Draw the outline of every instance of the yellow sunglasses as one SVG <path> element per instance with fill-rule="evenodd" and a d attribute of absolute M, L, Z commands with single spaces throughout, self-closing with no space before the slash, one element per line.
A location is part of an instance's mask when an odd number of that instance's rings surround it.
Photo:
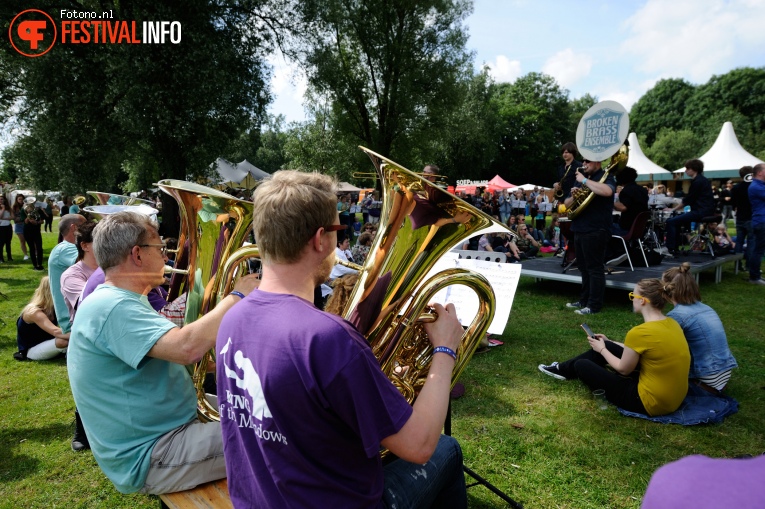
<path fill-rule="evenodd" d="M 633 301 L 637 298 L 638 299 L 640 299 L 647 303 L 650 303 L 649 299 L 648 299 L 645 297 L 638 295 L 637 295 L 632 292 L 631 292 L 628 294 L 630 302 L 631 301 Z"/>

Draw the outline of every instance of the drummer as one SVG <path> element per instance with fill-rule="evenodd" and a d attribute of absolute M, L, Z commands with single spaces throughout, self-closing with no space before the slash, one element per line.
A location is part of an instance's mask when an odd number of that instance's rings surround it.
<path fill-rule="evenodd" d="M 648 210 L 648 203 L 649 199 L 647 190 L 636 183 L 637 176 L 637 172 L 634 168 L 627 166 L 615 176 L 617 182 L 622 188 L 614 205 L 614 209 L 621 213 L 618 223 L 613 223 L 612 228 L 612 234 L 622 236 L 627 235 L 629 232 L 635 219 L 640 213 Z"/>

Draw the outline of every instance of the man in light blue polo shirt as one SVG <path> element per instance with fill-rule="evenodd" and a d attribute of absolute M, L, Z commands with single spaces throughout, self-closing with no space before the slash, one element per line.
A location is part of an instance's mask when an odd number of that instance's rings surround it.
<path fill-rule="evenodd" d="M 50 253 L 48 264 L 49 278 L 57 322 L 63 333 L 70 332 L 71 327 L 66 302 L 61 292 L 60 280 L 63 273 L 76 262 L 78 254 L 75 243 L 75 235 L 77 227 L 86 220 L 80 214 L 68 214 L 59 221 L 59 231 L 64 240 L 55 246 Z"/>
<path fill-rule="evenodd" d="M 126 211 L 111 215 L 99 222 L 93 233 L 93 249 L 99 265 L 105 272 L 105 280 L 79 307 L 72 331 L 67 359 L 71 388 L 96 461 L 118 491 L 158 494 L 190 489 L 199 484 L 226 477 L 220 423 L 203 423 L 197 418 L 195 390 L 185 365 L 198 361 L 214 344 L 220 320 L 227 311 L 256 285 L 254 277 L 241 278 L 233 292 L 202 318 L 180 329 L 154 311 L 147 299 L 147 292 L 163 282 L 166 249 L 159 236 L 156 223 L 146 216 Z"/>

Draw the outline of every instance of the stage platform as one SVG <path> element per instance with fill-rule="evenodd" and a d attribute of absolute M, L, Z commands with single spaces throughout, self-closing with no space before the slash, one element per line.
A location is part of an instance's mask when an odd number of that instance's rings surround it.
<path fill-rule="evenodd" d="M 715 269 L 715 283 L 721 282 L 723 265 L 727 263 L 735 263 L 735 273 L 738 274 L 738 265 L 737 261 L 743 258 L 743 254 L 730 254 L 713 258 L 708 254 L 695 253 L 675 258 L 666 258 L 658 265 L 647 267 L 635 267 L 634 272 L 630 270 L 630 265 L 613 267 L 611 274 L 606 274 L 606 286 L 619 289 L 632 290 L 635 283 L 642 279 L 649 278 L 661 278 L 662 273 L 669 268 L 687 262 L 691 263 L 691 271 L 698 283 L 700 272 Z M 522 261 L 521 275 L 532 277 L 538 281 L 543 280 L 551 280 L 581 284 L 581 276 L 575 264 L 563 273 L 562 258 L 554 257 L 545 257 Z"/>

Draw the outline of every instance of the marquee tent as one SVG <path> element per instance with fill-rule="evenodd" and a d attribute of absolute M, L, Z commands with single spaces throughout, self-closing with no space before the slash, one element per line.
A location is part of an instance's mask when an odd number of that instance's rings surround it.
<path fill-rule="evenodd" d="M 748 153 L 741 145 L 736 136 L 731 122 L 725 122 L 718 137 L 712 147 L 703 155 L 698 158 L 704 162 L 704 175 L 708 178 L 732 178 L 739 177 L 739 169 L 743 166 L 753 166 L 764 162 Z M 675 171 L 674 174 L 687 178 L 684 174 L 684 167 Z"/>
<path fill-rule="evenodd" d="M 345 182 L 341 182 L 338 184 L 337 191 L 340 192 L 344 193 L 351 192 L 357 192 L 361 191 L 361 188 L 356 187 L 349 183 Z"/>
<path fill-rule="evenodd" d="M 498 191 L 504 189 L 508 189 L 515 188 L 515 185 L 508 182 L 503 179 L 498 175 L 488 181 L 487 190 L 492 191 Z"/>
<path fill-rule="evenodd" d="M 225 183 L 234 183 L 238 184 L 247 176 L 247 172 L 238 168 L 237 166 L 222 158 L 217 158 L 213 165 L 215 170 L 220 177 L 220 180 Z"/>
<path fill-rule="evenodd" d="M 552 188 L 546 188 L 546 187 L 528 183 L 516 187 L 525 191 L 532 191 L 536 188 L 543 190 L 549 190 Z"/>
<path fill-rule="evenodd" d="M 270 176 L 270 174 L 258 168 L 245 159 L 237 164 L 237 169 L 246 172 L 246 174 L 242 181 L 239 182 L 240 186 L 249 189 L 253 188 L 263 179 Z"/>
<path fill-rule="evenodd" d="M 643 152 L 639 144 L 636 134 L 634 132 L 629 134 L 628 138 L 629 146 L 629 155 L 627 165 L 635 169 L 638 175 L 636 181 L 638 182 L 663 181 L 672 180 L 673 176 L 671 172 L 653 163 Z"/>

